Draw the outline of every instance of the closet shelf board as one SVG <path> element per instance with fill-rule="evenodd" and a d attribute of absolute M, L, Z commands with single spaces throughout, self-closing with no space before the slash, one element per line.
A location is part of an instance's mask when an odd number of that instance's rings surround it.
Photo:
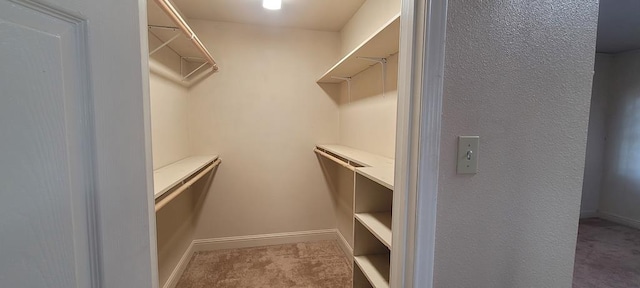
<path fill-rule="evenodd" d="M 324 74 L 317 82 L 320 83 L 338 83 L 344 80 L 331 78 L 334 77 L 351 77 L 368 68 L 373 65 L 372 62 L 361 59 L 358 57 L 373 57 L 386 58 L 398 52 L 399 48 L 400 14 L 396 14 L 393 18 L 361 44 L 339 61 Z"/>
<path fill-rule="evenodd" d="M 393 190 L 394 180 L 394 159 L 388 158 L 353 148 L 347 146 L 337 145 L 317 145 L 317 148 L 326 151 L 364 167 L 356 167 L 355 169 L 357 173 L 376 182 L 381 185 L 389 189 Z"/>
<path fill-rule="evenodd" d="M 394 188 L 394 165 L 383 165 L 385 166 L 363 167 L 356 168 L 356 172 L 361 175 L 366 177 L 391 190 L 395 189 Z"/>
<path fill-rule="evenodd" d="M 185 61 L 193 63 L 204 63 L 205 61 L 203 56 L 185 35 L 179 30 L 173 31 L 174 30 L 154 29 L 149 29 L 149 33 L 158 39 L 163 43 L 169 40 L 178 33 L 180 36 L 167 45 L 164 49 L 168 47 L 181 57 L 186 57 Z M 150 47 L 151 51 L 157 47 Z"/>
<path fill-rule="evenodd" d="M 218 159 L 218 155 L 207 155 L 205 156 L 194 156 L 186 158 L 158 169 L 154 171 L 154 198 L 156 199 L 186 179 L 192 176 L 197 172 L 217 159 Z"/>
<path fill-rule="evenodd" d="M 379 240 L 388 248 L 391 249 L 392 245 L 392 232 L 391 228 L 392 216 L 391 212 L 380 212 L 376 213 L 356 213 L 355 218 L 364 226 Z"/>
<path fill-rule="evenodd" d="M 169 47 L 181 56 L 188 57 L 195 57 L 204 58 L 200 51 L 196 48 L 188 37 L 179 29 L 172 30 L 166 29 L 154 29 L 150 28 L 149 32 L 162 41 L 165 42 L 180 33 L 180 36 L 169 44 L 167 46 Z M 174 27 L 177 25 L 171 19 L 155 2 L 151 0 L 147 2 L 148 19 L 147 17 L 148 25 L 155 26 Z M 152 49 L 156 47 L 148 47 Z"/>
<path fill-rule="evenodd" d="M 366 255 L 364 256 L 357 256 L 353 258 L 355 262 L 364 274 L 374 288 L 389 288 L 389 274 L 390 268 L 389 259 L 388 255 Z"/>
<path fill-rule="evenodd" d="M 393 165 L 395 160 L 367 152 L 346 146 L 341 145 L 325 144 L 327 145 L 317 145 L 317 147 L 321 149 L 329 152 L 365 167 L 371 167 L 389 165 Z"/>

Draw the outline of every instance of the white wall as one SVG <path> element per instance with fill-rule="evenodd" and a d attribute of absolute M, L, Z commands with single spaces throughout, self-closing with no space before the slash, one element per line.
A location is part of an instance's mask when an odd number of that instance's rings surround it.
<path fill-rule="evenodd" d="M 345 55 L 364 41 L 393 17 L 399 13 L 401 8 L 401 0 L 367 0 L 343 28 L 340 33 L 341 39 L 341 55 Z"/>
<path fill-rule="evenodd" d="M 339 57 L 340 42 L 338 33 L 211 22 L 193 20 L 192 27 L 216 58 L 221 70 L 192 87 L 189 93 L 189 124 L 192 151 L 197 154 L 218 153 L 223 161 L 205 198 L 202 211 L 197 218 L 196 238 L 208 238 L 336 228 L 335 201 L 313 150 L 316 143 L 337 143 L 339 113 L 337 101 L 333 99 L 315 82 Z"/>
<path fill-rule="evenodd" d="M 597 1 L 477 1 L 449 0 L 448 12 L 439 185 L 435 256 L 435 287 L 571 287 L 586 145 L 598 8 Z M 457 139 L 458 135 L 480 135 L 478 175 L 456 175 Z"/>
<path fill-rule="evenodd" d="M 367 151 L 376 154 L 391 158 L 395 157 L 395 143 L 397 104 L 397 88 L 398 58 L 397 54 L 388 58 L 385 82 L 385 92 L 383 93 L 383 81 L 381 64 L 377 64 L 353 77 L 350 100 L 346 81 L 341 84 L 340 127 L 340 144 Z"/>
<path fill-rule="evenodd" d="M 156 73 L 150 72 L 149 76 L 150 96 L 153 168 L 157 169 L 189 156 L 188 123 L 188 90 L 181 85 L 165 78 Z M 193 239 L 194 229 L 193 213 L 195 196 L 192 188 L 174 200 L 156 214 L 157 247 L 158 259 L 159 282 L 162 288 L 175 267 Z M 150 59 L 179 74 L 180 56 L 167 47 L 156 52 Z M 152 35 L 149 36 L 149 46 L 153 48 L 162 43 Z"/>
<path fill-rule="evenodd" d="M 156 169 L 167 165 L 189 156 L 188 123 L 187 124 L 188 104 L 188 92 L 186 88 L 155 73 L 150 73 L 149 77 L 150 93 L 151 119 L 153 160 L 153 168 Z M 167 47 L 160 50 L 151 57 L 150 61 L 156 61 L 168 68 L 179 72 L 180 59 L 178 55 Z M 149 36 L 149 47 L 155 47 L 161 43 L 158 39 L 151 35 Z"/>
<path fill-rule="evenodd" d="M 150 75 L 150 93 L 152 129 L 152 145 L 154 169 L 162 167 L 186 157 L 189 156 L 188 131 L 187 120 L 188 109 L 187 102 L 187 91 L 184 87 L 177 85 L 173 82 L 152 73 Z"/>
<path fill-rule="evenodd" d="M 610 88 L 612 62 L 612 56 L 608 54 L 596 53 L 594 73 L 588 130 L 587 146 L 581 202 L 581 218 L 595 217 L 597 213 L 602 186 L 606 130 L 606 125 L 607 103 L 611 93 Z"/>
<path fill-rule="evenodd" d="M 395 157 L 395 145 L 397 97 L 398 54 L 388 57 L 387 72 L 385 78 L 385 92 L 383 93 L 381 64 L 377 64 L 362 72 L 352 77 L 351 99 L 350 100 L 346 81 L 340 85 L 340 144 L 363 150 L 391 158 Z M 377 31 L 392 18 L 400 12 L 401 0 L 367 0 L 343 28 L 340 33 L 341 41 L 341 55 L 346 55 Z M 372 57 L 387 56 L 385 55 L 372 55 Z"/>
<path fill-rule="evenodd" d="M 607 142 L 605 154 L 605 162 L 603 186 L 601 195 L 599 212 L 605 216 L 613 216 L 615 220 L 640 227 L 640 176 L 640 50 L 615 54 L 612 56 L 613 62 L 609 106 L 607 118 Z"/>
<path fill-rule="evenodd" d="M 191 243 L 194 239 L 195 227 L 195 216 L 197 209 L 199 200 L 202 195 L 202 190 L 203 184 L 200 184 L 184 192 L 173 200 L 162 209 L 156 213 L 157 231 L 156 229 L 158 260 L 158 264 L 160 287 L 164 287 L 171 274 L 178 264 L 181 258 Z"/>

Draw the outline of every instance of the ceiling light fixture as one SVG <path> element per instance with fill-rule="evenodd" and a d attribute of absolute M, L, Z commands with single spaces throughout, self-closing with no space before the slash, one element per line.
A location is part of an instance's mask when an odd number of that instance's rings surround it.
<path fill-rule="evenodd" d="M 270 10 L 280 10 L 282 5 L 282 1 L 280 0 L 263 0 L 263 8 Z"/>

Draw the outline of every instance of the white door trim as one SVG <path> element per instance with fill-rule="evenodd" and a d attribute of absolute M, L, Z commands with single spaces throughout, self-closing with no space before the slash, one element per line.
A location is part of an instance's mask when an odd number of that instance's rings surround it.
<path fill-rule="evenodd" d="M 391 256 L 392 266 L 390 281 L 390 287 L 410 287 L 431 288 L 433 284 L 436 216 L 438 186 L 439 152 L 442 102 L 447 4 L 447 0 L 402 0 L 398 93 L 398 114 L 396 146 L 396 166 L 393 208 L 393 238 L 394 248 Z"/>

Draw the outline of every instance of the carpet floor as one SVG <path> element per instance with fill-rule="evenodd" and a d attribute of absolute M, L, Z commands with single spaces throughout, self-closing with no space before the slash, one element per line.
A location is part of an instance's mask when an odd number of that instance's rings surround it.
<path fill-rule="evenodd" d="M 176 288 L 251 287 L 318 287 L 347 288 L 352 286 L 352 272 L 348 260 L 340 249 L 336 241 L 318 241 L 301 243 L 250 248 L 197 252 L 193 256 L 178 283 Z"/>
<path fill-rule="evenodd" d="M 640 287 L 640 230 L 634 229 L 597 218 L 580 220 L 578 235 L 574 273 L 573 288 L 623 288 Z"/>

